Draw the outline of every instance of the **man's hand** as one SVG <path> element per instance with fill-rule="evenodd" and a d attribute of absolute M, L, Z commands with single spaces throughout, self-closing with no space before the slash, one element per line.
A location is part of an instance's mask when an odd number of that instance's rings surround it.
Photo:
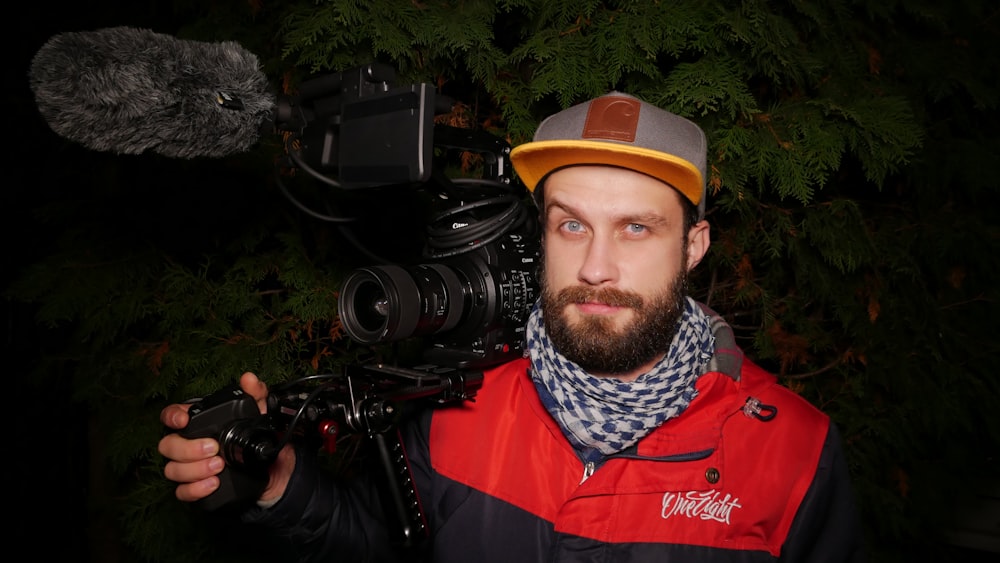
<path fill-rule="evenodd" d="M 178 483 L 175 493 L 179 500 L 189 502 L 199 500 L 213 493 L 219 486 L 218 474 L 225 466 L 225 461 L 219 454 L 219 443 L 213 438 L 203 438 L 187 439 L 175 432 L 162 437 L 158 445 L 158 451 L 169 460 L 164 467 L 164 477 Z M 284 492 L 295 463 L 294 449 L 286 445 L 271 466 L 269 482 L 259 500 L 264 503 L 272 503 L 278 500 Z M 267 385 L 250 372 L 241 375 L 240 384 L 243 391 L 254 398 L 262 414 L 266 412 Z M 165 426 L 177 430 L 185 428 L 189 421 L 188 411 L 191 404 L 172 404 L 162 410 L 160 416 L 161 423 Z"/>

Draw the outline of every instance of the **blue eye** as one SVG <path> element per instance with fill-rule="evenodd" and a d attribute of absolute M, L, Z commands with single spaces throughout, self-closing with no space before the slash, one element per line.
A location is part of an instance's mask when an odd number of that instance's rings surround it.
<path fill-rule="evenodd" d="M 583 230 L 583 227 L 581 223 L 577 221 L 567 221 L 563 226 L 564 229 L 571 232 L 579 232 Z"/>
<path fill-rule="evenodd" d="M 630 223 L 627 227 L 628 232 L 634 234 L 638 234 L 646 231 L 646 227 L 643 225 L 634 223 Z"/>

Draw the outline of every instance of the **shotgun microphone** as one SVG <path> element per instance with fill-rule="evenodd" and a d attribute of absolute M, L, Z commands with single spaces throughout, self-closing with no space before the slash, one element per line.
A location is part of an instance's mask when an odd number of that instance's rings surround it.
<path fill-rule="evenodd" d="M 221 157 L 249 151 L 259 140 L 275 111 L 276 97 L 260 67 L 258 57 L 233 41 L 209 42 L 185 40 L 143 29 L 128 27 L 113 27 L 90 31 L 61 33 L 50 38 L 33 57 L 29 72 L 30 85 L 42 117 L 57 135 L 93 150 L 123 154 L 157 153 L 172 158 Z"/>

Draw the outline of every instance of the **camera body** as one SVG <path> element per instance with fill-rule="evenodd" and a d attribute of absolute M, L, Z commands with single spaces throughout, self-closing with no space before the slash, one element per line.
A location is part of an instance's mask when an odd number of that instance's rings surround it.
<path fill-rule="evenodd" d="M 412 217 L 420 213 L 407 192 L 418 192 L 426 196 L 425 212 L 437 212 L 424 222 L 425 232 L 405 231 L 394 236 L 381 229 L 374 233 L 399 249 L 419 237 L 425 242 L 421 255 L 386 260 L 355 270 L 344 279 L 337 309 L 348 336 L 362 344 L 390 343 L 415 337 L 423 338 L 424 362 L 462 368 L 485 368 L 523 355 L 524 327 L 538 293 L 537 270 L 540 258 L 540 235 L 535 211 L 528 211 L 524 186 L 514 181 L 509 160 L 510 147 L 504 139 L 481 130 L 463 129 L 435 123 L 435 115 L 451 110 L 452 103 L 427 83 L 394 86 L 395 72 L 391 67 L 375 63 L 303 82 L 297 96 L 279 99 L 276 125 L 300 140 L 301 151 L 288 150 L 300 168 L 311 173 L 323 172 L 322 181 L 347 190 L 355 201 L 369 193 L 373 196 L 363 213 L 389 217 Z M 474 177 L 444 174 L 441 170 L 465 170 L 470 159 L 478 163 Z M 350 230 L 350 217 L 336 217 L 341 232 Z M 370 255 L 377 255 L 362 245 L 353 233 L 345 238 Z"/>
<path fill-rule="evenodd" d="M 369 344 L 392 342 L 414 337 L 424 337 L 424 360 L 430 363 L 465 368 L 483 368 L 519 357 L 523 354 L 525 325 L 538 293 L 537 271 L 540 251 L 535 220 L 531 217 L 520 227 L 503 233 L 490 243 L 471 250 L 408 266 L 394 265 L 369 266 L 352 271 L 344 280 L 337 308 L 344 328 L 354 341 Z"/>

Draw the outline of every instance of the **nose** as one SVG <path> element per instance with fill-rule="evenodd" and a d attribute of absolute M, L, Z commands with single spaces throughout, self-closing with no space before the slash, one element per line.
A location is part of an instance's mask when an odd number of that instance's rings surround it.
<path fill-rule="evenodd" d="M 613 244 L 609 241 L 604 241 L 598 238 L 592 238 L 587 247 L 583 262 L 578 270 L 578 278 L 581 282 L 596 286 L 617 280 L 618 270 L 614 258 L 614 251 Z"/>

